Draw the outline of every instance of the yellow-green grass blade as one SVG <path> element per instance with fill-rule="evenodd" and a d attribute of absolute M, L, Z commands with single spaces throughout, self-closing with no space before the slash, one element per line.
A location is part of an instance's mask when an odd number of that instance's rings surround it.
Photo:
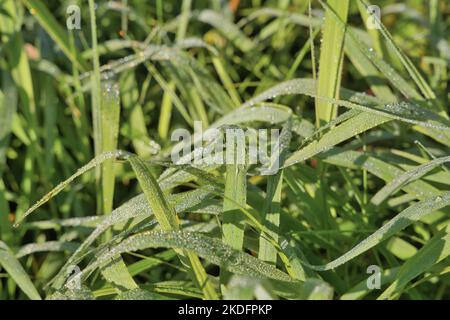
<path fill-rule="evenodd" d="M 120 107 L 120 94 L 118 84 L 113 81 L 105 81 L 102 85 L 102 93 L 100 109 L 101 122 L 101 142 L 102 140 L 101 153 L 118 149 L 117 148 L 119 129 Z M 102 192 L 103 214 L 109 214 L 113 207 L 113 201 L 115 181 L 115 176 L 113 160 L 111 159 L 105 161 L 102 166 Z"/>
<path fill-rule="evenodd" d="M 247 181 L 246 176 L 247 170 L 245 162 L 245 151 L 239 149 L 237 140 L 244 137 L 236 135 L 231 144 L 227 144 L 234 149 L 226 151 L 233 155 L 226 160 L 231 163 L 226 164 L 224 200 L 223 201 L 222 230 L 222 238 L 224 243 L 236 250 L 241 251 L 244 245 L 244 237 L 245 225 L 244 220 L 245 216 L 241 213 L 241 208 L 245 207 L 246 203 L 247 187 Z M 231 274 L 227 270 L 221 269 L 220 277 L 222 294 L 226 291 L 226 287 L 230 279 Z"/>
<path fill-rule="evenodd" d="M 155 178 L 149 172 L 144 163 L 140 159 L 135 156 L 131 156 L 129 160 L 134 170 L 150 206 L 157 220 L 160 224 L 162 229 L 168 231 L 175 231 L 180 230 L 180 222 L 173 207 L 168 202 L 163 192 L 159 186 Z M 198 285 L 202 290 L 206 299 L 217 299 L 218 297 L 198 257 L 192 252 L 187 251 L 182 254 L 181 259 L 191 267 Z M 187 259 L 183 258 L 184 255 Z"/>
<path fill-rule="evenodd" d="M 332 19 L 330 11 L 334 11 L 344 23 L 347 21 L 349 2 L 348 0 L 327 0 L 328 6 L 325 11 L 325 22 L 323 26 L 323 35 L 321 41 L 317 91 L 317 95 L 332 98 L 339 98 L 339 91 L 342 73 L 344 40 L 345 34 L 345 28 L 341 28 L 336 21 Z M 316 125 L 318 128 L 337 116 L 337 107 L 331 103 L 322 101 L 318 101 L 316 107 Z"/>
<path fill-rule="evenodd" d="M 319 139 L 312 142 L 305 147 L 292 154 L 286 161 L 284 165 L 286 167 L 308 159 L 322 152 L 326 151 L 340 143 L 363 132 L 380 125 L 389 121 L 389 118 L 381 116 L 375 116 L 369 113 L 361 113 L 356 116 L 346 121 L 335 128 L 334 128 L 325 134 Z"/>
<path fill-rule="evenodd" d="M 270 235 L 273 240 L 278 242 L 278 238 L 280 219 L 281 195 L 283 175 L 283 170 L 280 170 L 280 172 L 268 178 L 266 200 L 264 211 L 263 221 L 267 229 L 270 230 Z M 266 236 L 263 232 L 259 239 L 259 245 L 258 258 L 275 266 L 277 258 L 277 250 L 270 242 L 266 240 Z"/>
<path fill-rule="evenodd" d="M 358 1 L 357 4 L 360 15 L 365 24 L 367 31 L 371 39 L 371 43 L 373 44 L 374 51 L 375 50 L 382 59 L 384 54 L 382 43 L 380 38 L 380 34 L 377 28 L 373 28 L 373 27 L 368 25 L 368 21 L 372 21 L 370 17 L 371 17 L 367 9 L 362 3 L 361 1 Z"/>

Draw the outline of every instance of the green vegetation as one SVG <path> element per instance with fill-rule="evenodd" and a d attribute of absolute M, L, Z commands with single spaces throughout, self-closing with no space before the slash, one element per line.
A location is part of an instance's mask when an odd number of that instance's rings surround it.
<path fill-rule="evenodd" d="M 446 35 L 450 26 L 449 4 L 444 0 L 375 1 L 381 9 L 381 21 L 368 13 L 368 0 L 280 0 L 84 1 L 0 0 L 0 299 L 450 299 L 450 157 L 449 78 L 450 46 Z M 273 147 L 280 151 L 279 170 L 268 176 L 249 161 L 221 164 L 175 164 L 170 158 L 174 146 L 184 146 L 171 139 L 172 131 L 182 128 L 194 133 L 195 121 L 201 121 L 203 128 L 280 129 L 280 139 Z M 367 286 L 378 275 L 367 272 L 373 265 L 380 270 L 380 289 Z M 79 12 L 80 29 L 67 27 L 75 22 Z M 207 147 L 214 148 L 218 142 L 212 139 Z M 272 151 L 269 165 L 275 164 Z"/>

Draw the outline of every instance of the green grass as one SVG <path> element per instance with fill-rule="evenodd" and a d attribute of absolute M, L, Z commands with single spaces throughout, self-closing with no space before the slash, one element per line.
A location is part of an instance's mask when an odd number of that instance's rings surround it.
<path fill-rule="evenodd" d="M 265 1 L 240 0 L 236 11 L 231 11 L 226 2 L 194 1 L 118 1 L 114 7 L 108 1 L 74 1 L 81 6 L 81 30 L 66 30 L 66 5 L 38 0 L 2 0 L 0 10 L 0 299 L 259 299 L 266 296 L 276 299 L 450 299 L 450 194 L 449 43 L 445 36 L 450 26 L 446 1 L 404 1 L 405 9 L 397 13 L 394 0 L 372 2 L 382 8 L 381 29 L 366 29 L 368 1 L 301 0 Z M 173 131 L 182 127 L 193 133 L 195 121 L 202 121 L 203 128 L 279 129 L 280 170 L 265 176 L 252 163 L 176 165 L 169 158 L 173 147 L 181 144 L 170 139 Z M 373 264 L 381 268 L 381 289 L 367 288 L 367 268 Z M 82 271 L 76 277 L 69 276 L 75 265 Z"/>

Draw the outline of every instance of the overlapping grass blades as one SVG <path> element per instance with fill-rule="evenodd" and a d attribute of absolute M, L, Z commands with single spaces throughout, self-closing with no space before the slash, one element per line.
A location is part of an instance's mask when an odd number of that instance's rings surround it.
<path fill-rule="evenodd" d="M 35 300 L 40 300 L 41 298 L 35 287 L 27 274 L 19 262 L 11 251 L 8 247 L 4 242 L 0 241 L 0 264 L 8 273 L 17 284 L 25 293 L 30 299 Z"/>
<path fill-rule="evenodd" d="M 440 17 L 448 9 L 444 1 L 406 3 L 401 14 L 387 5 L 378 30 L 363 27 L 369 17 L 367 1 L 284 1 L 277 3 L 241 2 L 235 12 L 219 4 L 186 0 L 170 6 L 159 0 L 154 8 L 140 1 L 82 6 L 83 29 L 64 31 L 64 7 L 38 0 L 0 1 L 0 67 L 0 267 L 0 298 L 85 298 L 89 299 L 262 298 L 314 299 L 361 299 L 448 298 L 447 284 L 449 245 L 449 184 L 448 49 L 443 37 L 447 22 Z M 269 129 L 283 127 L 281 170 L 264 176 L 247 164 L 173 164 L 169 159 L 172 148 L 186 146 L 169 140 L 171 131 L 178 128 L 192 129 L 195 120 L 201 120 L 204 128 L 226 129 L 234 126 Z M 375 263 L 382 268 L 381 292 L 367 289 L 365 268 Z M 77 264 L 82 270 L 82 290 L 73 290 L 68 271 Z M 97 187 L 90 185 L 88 175 L 75 179 L 94 167 L 97 171 Z M 55 187 L 60 175 L 70 177 Z M 319 47 L 313 40 L 318 34 L 322 40 Z M 38 195 L 52 190 L 39 201 Z M 91 137 L 96 149 L 90 151 Z M 199 151 L 191 149 L 189 158 Z M 17 230 L 10 229 L 15 219 Z M 74 187 L 61 192 L 70 183 Z"/>

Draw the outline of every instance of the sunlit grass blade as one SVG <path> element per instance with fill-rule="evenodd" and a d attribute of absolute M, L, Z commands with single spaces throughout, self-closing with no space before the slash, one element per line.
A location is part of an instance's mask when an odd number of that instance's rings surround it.
<path fill-rule="evenodd" d="M 321 41 L 318 80 L 317 91 L 317 95 L 332 98 L 339 98 L 339 91 L 341 80 L 343 57 L 343 51 L 345 32 L 345 28 L 340 27 L 336 21 L 332 19 L 330 11 L 334 11 L 345 24 L 346 24 L 349 4 L 349 0 L 327 0 L 328 6 L 325 11 L 325 22 L 323 26 L 323 35 Z M 316 105 L 316 125 L 318 128 L 337 116 L 337 106 L 327 102 L 322 101 L 318 101 Z"/>
<path fill-rule="evenodd" d="M 370 249 L 391 236 L 399 232 L 411 224 L 417 221 L 428 214 L 445 207 L 450 204 L 450 192 L 444 192 L 442 195 L 434 196 L 425 200 L 416 203 L 401 212 L 371 235 L 346 253 L 334 260 L 322 266 L 315 266 L 309 265 L 308 267 L 318 271 L 322 271 L 336 268 L 349 261 L 366 251 Z"/>
<path fill-rule="evenodd" d="M 450 157 L 443 157 L 431 161 L 408 171 L 401 176 L 397 177 L 387 184 L 374 195 L 370 202 L 376 206 L 380 205 L 382 202 L 390 196 L 396 193 L 401 187 L 410 182 L 416 180 L 420 178 L 427 173 L 437 167 L 445 163 L 450 162 Z"/>
<path fill-rule="evenodd" d="M 134 156 L 132 156 L 128 159 L 135 172 L 149 204 L 152 209 L 154 214 L 162 229 L 167 231 L 172 230 L 176 231 L 180 229 L 180 224 L 174 208 L 168 203 L 163 193 L 156 180 L 149 172 L 142 160 Z M 204 294 L 206 299 L 217 299 L 218 296 L 197 256 L 191 252 L 187 251 L 182 254 L 181 259 L 190 266 L 197 282 Z"/>
<path fill-rule="evenodd" d="M 385 117 L 375 117 L 368 113 L 361 113 L 356 116 L 344 122 L 335 128 L 334 128 L 325 134 L 319 139 L 312 142 L 305 147 L 297 151 L 288 157 L 284 165 L 286 167 L 302 161 L 304 161 L 320 153 L 328 150 L 334 146 L 348 139 L 377 126 L 387 122 L 389 119 Z"/>
<path fill-rule="evenodd" d="M 78 243 L 70 242 L 50 241 L 40 243 L 32 243 L 22 246 L 17 252 L 15 256 L 19 258 L 39 252 L 55 252 L 64 251 L 73 252 L 77 249 L 79 245 Z"/>
<path fill-rule="evenodd" d="M 192 251 L 204 258 L 215 264 L 223 267 L 227 270 L 238 274 L 247 275 L 259 278 L 267 278 L 282 281 L 293 281 L 288 275 L 281 271 L 273 268 L 269 265 L 248 254 L 236 250 L 224 244 L 218 239 L 205 236 L 197 233 L 166 231 L 154 231 L 150 232 L 146 232 L 132 236 L 123 241 L 115 247 L 115 252 L 120 253 L 134 251 L 147 248 L 152 248 L 163 247 L 184 249 Z M 99 267 L 110 257 L 111 253 L 105 251 L 99 258 L 82 271 L 82 277 L 86 276 L 93 270 Z"/>
<path fill-rule="evenodd" d="M 116 150 L 117 146 L 119 130 L 120 104 L 120 94 L 118 84 L 111 80 L 102 84 L 102 93 L 100 109 L 101 141 L 101 152 L 106 152 Z M 113 207 L 113 201 L 115 182 L 115 176 L 113 159 L 105 161 L 102 166 L 102 210 L 103 214 L 109 214 Z"/>

